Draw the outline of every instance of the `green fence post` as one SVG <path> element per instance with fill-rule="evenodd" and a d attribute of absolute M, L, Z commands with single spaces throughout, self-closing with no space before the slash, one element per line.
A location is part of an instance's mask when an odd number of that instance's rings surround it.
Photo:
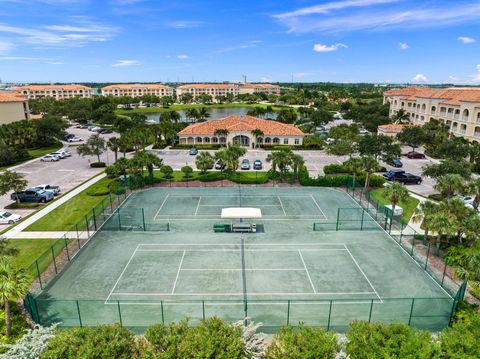
<path fill-rule="evenodd" d="M 373 305 L 374 301 L 372 298 L 371 300 L 369 314 L 369 319 L 368 321 L 370 324 L 371 320 L 373 308 Z"/>
<path fill-rule="evenodd" d="M 79 237 L 78 222 L 77 224 L 76 222 L 75 227 L 77 235 L 77 240 Z"/>
<path fill-rule="evenodd" d="M 42 289 L 43 291 L 43 285 L 41 280 L 41 276 L 38 263 L 38 260 L 35 261 L 36 265 L 37 273 L 39 281 L 41 291 Z"/>
<path fill-rule="evenodd" d="M 411 323 L 413 311 L 414 308 L 415 298 L 412 298 L 412 302 L 410 312 L 408 324 L 408 326 L 411 326 Z"/>
<path fill-rule="evenodd" d="M 97 230 L 96 218 L 95 213 L 95 208 L 93 208 L 92 211 L 93 218 L 94 228 L 96 232 Z"/>
<path fill-rule="evenodd" d="M 289 325 L 290 315 L 290 300 L 287 300 L 287 320 L 286 324 Z"/>
<path fill-rule="evenodd" d="M 453 317 L 456 309 L 457 301 L 456 299 L 453 299 L 453 301 L 450 314 L 449 325 L 450 326 L 452 325 Z"/>
<path fill-rule="evenodd" d="M 445 263 L 444 268 L 442 279 L 441 285 L 442 285 L 443 288 L 444 280 L 446 275 L 447 267 L 447 263 Z"/>
<path fill-rule="evenodd" d="M 161 302 L 161 312 L 162 322 L 164 325 L 165 321 L 164 318 L 164 314 L 163 299 Z"/>
<path fill-rule="evenodd" d="M 112 212 L 113 214 L 113 203 L 111 193 L 109 195 L 110 209 Z"/>
<path fill-rule="evenodd" d="M 415 233 L 413 234 L 412 243 L 411 254 L 409 254 L 413 257 L 415 242 Z"/>
<path fill-rule="evenodd" d="M 64 242 L 67 255 L 68 262 L 69 260 L 70 262 L 70 257 L 68 248 L 67 239 L 65 235 L 64 237 Z"/>
<path fill-rule="evenodd" d="M 338 231 L 339 227 L 339 222 L 340 208 L 338 208 L 337 211 L 337 220 L 336 227 L 336 231 Z"/>
<path fill-rule="evenodd" d="M 361 225 L 360 230 L 363 231 L 364 217 L 365 213 L 365 209 L 362 209 Z"/>
<path fill-rule="evenodd" d="M 83 323 L 82 322 L 80 310 L 79 306 L 79 302 L 77 299 L 76 302 L 78 316 L 80 327 L 83 327 Z"/>
<path fill-rule="evenodd" d="M 426 257 L 426 260 L 424 269 L 426 270 L 428 265 L 428 261 L 430 250 L 431 244 L 429 241 L 428 245 Z"/>
<path fill-rule="evenodd" d="M 52 257 L 54 265 L 55 273 L 58 274 L 56 262 L 55 257 L 53 246 L 49 247 L 51 248 Z"/>
<path fill-rule="evenodd" d="M 119 300 L 117 300 L 117 305 L 119 317 L 119 319 L 121 327 L 123 327 L 123 323 L 122 318 L 121 309 Z"/>
<path fill-rule="evenodd" d="M 34 297 L 34 303 L 36 311 L 38 321 L 36 322 L 40 325 L 42 325 L 41 320 L 40 312 L 39 312 L 37 300 Z"/>
<path fill-rule="evenodd" d="M 332 307 L 332 304 L 333 300 L 330 300 L 329 308 L 329 312 L 327 326 L 327 332 L 330 328 L 331 316 Z"/>
<path fill-rule="evenodd" d="M 89 217 L 85 216 L 85 219 L 87 231 L 87 238 L 91 237 L 90 236 L 89 231 L 89 227 L 88 218 Z"/>
<path fill-rule="evenodd" d="M 118 209 L 116 210 L 118 215 L 118 221 L 119 227 L 119 231 L 121 231 L 121 220 L 120 216 L 121 216 L 120 212 L 120 208 L 116 208 Z"/>
<path fill-rule="evenodd" d="M 143 228 L 144 231 L 148 230 L 146 229 L 145 220 L 144 209 L 142 206 L 141 210 L 142 214 Z"/>
<path fill-rule="evenodd" d="M 202 300 L 202 315 L 204 321 L 205 319 L 205 302 L 206 301 Z"/>

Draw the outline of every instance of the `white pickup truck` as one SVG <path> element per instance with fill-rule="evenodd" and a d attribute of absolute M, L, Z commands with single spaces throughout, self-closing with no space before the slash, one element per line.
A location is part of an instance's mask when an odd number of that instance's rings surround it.
<path fill-rule="evenodd" d="M 35 187 L 35 188 L 44 190 L 50 192 L 52 192 L 55 196 L 59 194 L 60 192 L 61 191 L 59 186 L 57 186 L 46 184 L 41 184 L 36 186 Z"/>

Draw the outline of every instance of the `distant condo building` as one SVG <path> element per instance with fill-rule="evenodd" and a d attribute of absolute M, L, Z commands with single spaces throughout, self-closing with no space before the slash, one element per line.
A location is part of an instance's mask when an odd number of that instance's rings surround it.
<path fill-rule="evenodd" d="M 172 87 L 160 84 L 116 84 L 103 87 L 101 90 L 103 96 L 111 96 L 118 97 L 123 96 L 140 97 L 144 95 L 153 95 L 161 97 L 166 96 L 173 96 L 173 89 Z"/>
<path fill-rule="evenodd" d="M 57 100 L 77 97 L 86 98 L 91 98 L 93 89 L 85 86 L 71 84 L 73 85 L 30 85 L 18 87 L 12 90 L 26 96 L 29 99 L 36 99 L 44 97 L 51 97 L 57 99 Z"/>
<path fill-rule="evenodd" d="M 241 94 L 247 94 L 262 93 L 279 95 L 280 93 L 280 87 L 279 85 L 267 84 L 243 84 L 245 85 L 240 85 L 239 92 Z"/>
<path fill-rule="evenodd" d="M 239 94 L 239 84 L 188 84 L 186 85 L 177 86 L 176 90 L 177 98 L 186 93 L 192 95 L 194 99 L 203 94 L 211 95 L 214 100 L 219 96 L 226 96 L 227 94 L 231 94 L 235 96 Z"/>
<path fill-rule="evenodd" d="M 29 120 L 29 112 L 28 101 L 26 97 L 17 93 L 0 92 L 0 125 L 2 125 L 22 120 Z"/>
<path fill-rule="evenodd" d="M 390 104 L 390 110 L 389 115 L 392 116 L 402 109 L 407 113 L 412 123 L 416 125 L 422 125 L 431 119 L 435 119 L 444 122 L 449 128 L 451 133 L 457 136 L 463 137 L 474 142 L 480 142 L 480 88 L 458 88 L 436 89 L 421 87 L 408 87 L 408 88 L 389 90 L 384 93 L 384 103 Z"/>

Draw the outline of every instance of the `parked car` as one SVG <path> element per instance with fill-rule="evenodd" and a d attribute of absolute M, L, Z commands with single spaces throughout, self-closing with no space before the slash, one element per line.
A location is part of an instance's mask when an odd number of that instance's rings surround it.
<path fill-rule="evenodd" d="M 262 161 L 260 160 L 255 160 L 253 164 L 253 169 L 256 170 L 261 170 L 263 168 Z"/>
<path fill-rule="evenodd" d="M 421 184 L 422 182 L 422 178 L 419 176 L 408 173 L 404 173 L 394 177 L 393 178 L 392 180 L 395 181 L 405 184 Z"/>
<path fill-rule="evenodd" d="M 61 191 L 59 186 L 52 185 L 46 184 L 41 184 L 34 187 L 34 188 L 42 190 L 51 192 L 55 195 L 58 195 L 60 192 Z"/>
<path fill-rule="evenodd" d="M 244 170 L 249 170 L 250 168 L 250 163 L 248 159 L 243 159 L 241 163 L 241 169 Z"/>
<path fill-rule="evenodd" d="M 195 148 L 191 148 L 189 152 L 189 155 L 196 155 L 198 154 L 198 150 Z"/>
<path fill-rule="evenodd" d="M 424 159 L 427 157 L 422 153 L 420 153 L 415 151 L 411 151 L 406 154 L 407 158 L 412 159 Z"/>
<path fill-rule="evenodd" d="M 30 188 L 23 191 L 11 194 L 11 200 L 17 201 L 24 202 L 38 202 L 45 203 L 50 201 L 54 199 L 54 193 L 43 190 L 34 188 Z"/>
<path fill-rule="evenodd" d="M 57 157 L 61 159 L 62 159 L 66 158 L 65 153 L 64 155 L 63 151 L 55 151 L 57 152 L 53 152 L 49 154 Z"/>
<path fill-rule="evenodd" d="M 384 174 L 383 175 L 384 178 L 388 180 L 392 180 L 392 178 L 401 174 L 404 174 L 405 172 L 404 170 L 398 169 L 393 169 L 388 171 Z"/>
<path fill-rule="evenodd" d="M 16 222 L 17 222 L 22 219 L 22 216 L 5 211 L 1 211 L 3 212 L 0 212 L 0 224 L 13 224 Z"/>
<path fill-rule="evenodd" d="M 108 129 L 102 129 L 101 131 L 97 131 L 102 134 L 110 134 L 114 132 Z"/>
<path fill-rule="evenodd" d="M 87 128 L 89 129 L 88 130 L 91 132 L 97 132 L 98 130 L 102 130 L 102 128 L 97 126 L 91 126 Z"/>
<path fill-rule="evenodd" d="M 325 141 L 326 144 L 331 144 L 335 142 L 335 139 L 331 138 L 327 138 Z"/>
<path fill-rule="evenodd" d="M 359 132 L 360 135 L 365 135 L 369 134 L 368 130 L 364 129 L 360 129 Z"/>
<path fill-rule="evenodd" d="M 220 170 L 224 170 L 226 167 L 226 165 L 219 160 L 215 163 L 214 167 L 215 169 Z"/>
<path fill-rule="evenodd" d="M 76 136 L 73 134 L 67 134 L 69 133 L 65 134 L 64 139 L 66 141 L 68 141 L 69 138 L 72 138 Z"/>
<path fill-rule="evenodd" d="M 85 129 L 89 129 L 91 127 L 95 127 L 95 125 L 90 123 L 88 123 L 83 125 L 79 128 Z"/>
<path fill-rule="evenodd" d="M 403 164 L 400 159 L 393 159 L 389 164 L 394 167 L 399 168 L 403 167 Z"/>
<path fill-rule="evenodd" d="M 60 158 L 58 156 L 50 154 L 44 156 L 39 160 L 42 162 L 56 162 L 60 160 Z"/>
<path fill-rule="evenodd" d="M 74 137 L 67 139 L 67 142 L 79 142 L 83 141 L 83 138 L 82 138 L 78 136 L 74 136 Z"/>

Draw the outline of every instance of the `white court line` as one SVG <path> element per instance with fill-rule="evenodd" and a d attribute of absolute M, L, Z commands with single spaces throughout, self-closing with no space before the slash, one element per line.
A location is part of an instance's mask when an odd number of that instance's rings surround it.
<path fill-rule="evenodd" d="M 241 249 L 188 249 L 189 252 L 241 252 Z M 297 249 L 245 249 L 244 252 L 295 252 Z M 140 249 L 136 252 L 178 252 L 183 251 L 180 249 Z M 302 249 L 302 251 L 310 252 L 335 251 L 346 251 L 346 249 L 342 248 L 340 249 Z"/>
<path fill-rule="evenodd" d="M 219 268 L 221 269 L 215 268 L 183 268 L 182 271 L 235 271 L 241 271 L 244 269 L 240 268 Z M 276 269 L 272 268 L 256 268 L 250 269 L 246 268 L 245 271 L 304 271 L 304 268 L 280 268 Z"/>
<path fill-rule="evenodd" d="M 319 205 L 311 193 L 310 196 L 313 201 L 322 214 L 325 220 L 326 218 L 327 220 L 327 218 L 321 207 Z"/>
<path fill-rule="evenodd" d="M 111 290 L 105 302 L 106 304 L 107 302 L 114 291 L 119 282 L 120 281 L 128 266 L 134 257 L 138 249 L 139 245 L 138 244 L 136 248 L 133 252 L 130 258 L 124 268 L 114 285 Z"/>
<path fill-rule="evenodd" d="M 326 242 L 328 243 L 246 243 L 247 246 L 296 246 L 300 245 L 307 246 L 326 246 L 330 245 L 341 246 L 345 250 L 347 249 L 344 243 Z M 238 244 L 232 243 L 142 243 L 138 246 L 238 246 Z"/>
<path fill-rule="evenodd" d="M 281 199 L 280 196 L 277 196 L 278 199 L 282 209 L 285 217 L 287 216 L 286 212 Z"/>
<path fill-rule="evenodd" d="M 306 264 L 300 250 L 298 250 L 298 254 L 299 254 L 305 270 L 309 280 L 312 288 L 315 294 L 317 294 L 317 293 L 312 280 L 309 273 L 308 268 L 307 270 Z"/>
<path fill-rule="evenodd" d="M 127 302 L 120 300 L 118 301 L 122 306 L 127 305 L 143 305 L 147 306 L 158 305 L 166 305 L 191 306 L 199 303 L 194 302 L 177 302 L 169 300 L 158 302 Z M 214 300 L 210 302 L 207 300 L 205 301 L 205 305 L 212 305 L 216 306 L 220 305 L 225 306 L 235 306 L 244 305 L 244 301 L 239 299 L 231 302 L 222 302 Z M 302 305 L 330 305 L 330 299 L 318 299 L 318 302 L 311 301 L 304 301 L 300 300 L 291 301 L 291 305 L 301 304 Z M 333 305 L 340 305 L 363 304 L 371 306 L 372 299 L 367 299 L 364 301 L 346 301 L 339 299 L 333 299 Z M 248 303 L 250 306 L 263 305 L 288 305 L 287 300 L 283 302 L 266 301 L 264 302 L 255 302 L 255 299 L 250 299 Z M 115 302 L 105 303 L 108 305 L 118 305 L 116 300 Z M 382 303 L 377 300 L 373 300 L 373 303 L 380 304 Z"/>
<path fill-rule="evenodd" d="M 361 268 L 356 260 L 346 245 L 345 247 L 346 249 L 352 259 L 359 270 L 365 278 L 369 284 L 371 288 L 372 288 L 376 295 L 383 304 L 383 301 L 369 279 Z"/>
<path fill-rule="evenodd" d="M 159 208 L 156 213 L 154 217 L 153 216 L 153 220 L 156 220 L 157 216 L 159 216 L 159 213 L 163 207 L 165 203 L 170 195 L 171 194 L 167 194 L 167 195 Z"/>
<path fill-rule="evenodd" d="M 197 216 L 198 210 L 201 202 L 202 196 L 199 196 L 198 202 L 197 205 L 195 212 L 195 214 L 193 215 Z"/>
<path fill-rule="evenodd" d="M 243 296 L 243 292 L 241 293 L 232 292 L 216 293 L 167 293 L 145 292 L 141 293 L 131 292 L 117 292 L 112 295 L 131 296 L 218 296 L 230 296 L 234 295 Z M 313 292 L 299 293 L 300 292 L 293 293 L 289 292 L 285 293 L 281 292 L 261 293 L 249 292 L 249 296 L 271 296 L 275 295 L 292 296 L 296 296 L 300 295 L 304 296 L 308 295 L 312 296 L 333 295 L 366 295 L 375 294 L 375 292 L 321 292 L 311 293 Z M 367 298 L 366 300 L 371 300 L 371 298 Z"/>
<path fill-rule="evenodd" d="M 175 289 L 178 279 L 183 262 L 186 252 L 186 250 L 183 250 L 182 258 L 181 259 L 178 270 L 176 276 L 173 286 L 171 294 L 173 295 L 175 290 Z"/>
<path fill-rule="evenodd" d="M 202 204 L 201 207 L 221 207 L 223 208 L 227 206 L 232 206 L 231 204 L 221 205 L 222 204 L 212 205 L 208 205 Z M 251 206 L 258 207 L 278 207 L 278 205 L 268 205 L 262 204 L 260 205 L 253 205 Z"/>

